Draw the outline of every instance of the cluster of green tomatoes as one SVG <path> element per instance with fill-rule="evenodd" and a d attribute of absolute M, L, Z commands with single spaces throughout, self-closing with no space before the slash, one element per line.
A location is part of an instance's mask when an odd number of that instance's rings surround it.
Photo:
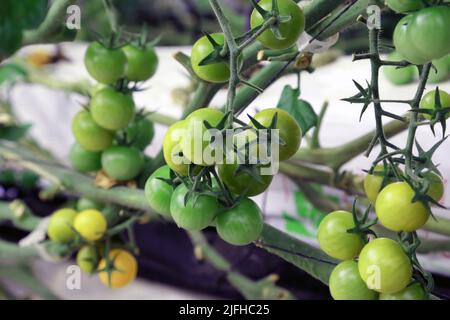
<path fill-rule="evenodd" d="M 175 123 L 167 130 L 163 143 L 163 149 L 166 165 L 156 170 L 148 179 L 145 186 L 145 194 L 152 209 L 165 216 L 171 216 L 178 226 L 187 230 L 200 230 L 212 225 L 216 226 L 218 234 L 227 242 L 236 245 L 246 245 L 256 240 L 262 231 L 263 221 L 259 207 L 249 197 L 255 196 L 265 191 L 271 182 L 274 175 L 261 171 L 274 164 L 262 161 L 271 145 L 258 137 L 259 132 L 275 128 L 278 134 L 276 138 L 278 157 L 280 161 L 286 160 L 294 155 L 299 148 L 302 135 L 300 127 L 295 119 L 286 111 L 275 108 L 262 110 L 252 117 L 250 123 L 239 126 L 234 126 L 226 131 L 232 142 L 232 148 L 224 151 L 220 158 L 215 157 L 216 162 L 206 162 L 202 155 L 209 151 L 214 154 L 213 141 L 202 139 L 209 136 L 208 131 L 223 129 L 230 116 L 215 108 L 201 108 L 190 114 L 186 119 Z"/>
<path fill-rule="evenodd" d="M 77 263 L 81 270 L 91 275 L 97 274 L 101 282 L 105 285 L 112 288 L 117 288 L 125 286 L 134 280 L 136 276 L 138 267 L 135 257 L 127 250 L 118 244 L 109 249 L 105 244 L 105 240 L 108 224 L 108 220 L 104 213 L 105 209 L 102 205 L 87 198 L 80 198 L 77 202 L 75 208 L 63 208 L 56 211 L 51 215 L 48 226 L 47 231 L 48 236 L 51 241 L 60 245 L 65 245 L 71 248 L 79 248 L 76 258 Z"/>
<path fill-rule="evenodd" d="M 152 46 L 129 44 L 120 48 L 110 48 L 98 42 L 93 42 L 87 49 L 84 60 L 87 71 L 98 83 L 91 92 L 92 97 L 87 107 L 77 113 L 72 122 L 72 131 L 76 141 L 71 147 L 69 158 L 73 167 L 80 172 L 94 172 L 102 169 L 111 178 L 118 181 L 128 181 L 136 178 L 144 167 L 145 159 L 142 152 L 152 140 L 154 135 L 154 125 L 142 110 L 137 111 L 132 96 L 133 88 L 129 87 L 131 83 L 137 83 L 147 80 L 155 73 L 158 63 L 158 59 Z"/>

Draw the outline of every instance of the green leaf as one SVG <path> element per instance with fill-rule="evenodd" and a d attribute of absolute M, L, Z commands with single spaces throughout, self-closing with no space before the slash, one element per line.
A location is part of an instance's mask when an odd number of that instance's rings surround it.
<path fill-rule="evenodd" d="M 284 87 L 284 88 L 277 106 L 279 108 L 286 111 L 294 117 L 299 124 L 302 130 L 302 135 L 306 134 L 308 130 L 315 126 L 317 123 L 318 119 L 317 115 L 310 104 L 306 100 L 299 99 L 300 91 L 288 85 Z"/>
<path fill-rule="evenodd" d="M 10 63 L 10 64 L 1 65 L 0 68 L 0 85 L 7 81 L 10 82 L 16 80 L 17 78 L 26 76 L 27 74 L 26 70 L 18 64 L 14 64 Z"/>
<path fill-rule="evenodd" d="M 8 140 L 12 141 L 16 141 L 24 137 L 28 132 L 31 127 L 31 124 L 22 124 L 24 125 L 10 126 L 0 126 L 0 139 Z"/>

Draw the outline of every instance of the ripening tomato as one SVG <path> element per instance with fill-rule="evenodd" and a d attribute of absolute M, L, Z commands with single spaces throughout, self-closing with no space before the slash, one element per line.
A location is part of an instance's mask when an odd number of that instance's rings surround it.
<path fill-rule="evenodd" d="M 188 122 L 185 120 L 181 120 L 183 121 L 178 121 L 171 125 L 167 131 L 164 137 L 163 144 L 163 153 L 166 164 L 174 171 L 179 174 L 183 176 L 187 176 L 189 171 L 189 165 L 192 163 L 183 155 L 181 143 L 182 139 L 185 135 L 187 130 L 187 126 Z"/>
<path fill-rule="evenodd" d="M 370 289 L 383 293 L 394 293 L 404 289 L 410 283 L 412 275 L 412 266 L 410 260 L 403 250 L 399 243 L 391 239 L 385 238 L 377 238 L 364 246 L 360 253 L 358 263 L 358 267 L 360 275 Z"/>
<path fill-rule="evenodd" d="M 68 243 L 74 240 L 76 235 L 72 229 L 77 212 L 75 210 L 66 208 L 55 211 L 51 216 L 48 225 L 47 234 L 51 240 L 60 243 Z"/>
<path fill-rule="evenodd" d="M 97 270 L 97 267 L 100 257 L 96 247 L 92 245 L 83 245 L 85 246 L 81 247 L 77 254 L 76 259 L 78 265 L 82 271 L 91 274 Z"/>
<path fill-rule="evenodd" d="M 156 71 L 158 64 L 158 57 L 153 47 L 149 46 L 141 47 L 129 44 L 122 48 L 122 49 L 126 56 L 128 64 L 126 72 L 126 78 L 131 81 L 144 81 L 152 77 Z"/>
<path fill-rule="evenodd" d="M 377 198 L 375 206 L 375 210 L 380 222 L 387 228 L 397 232 L 402 231 L 411 232 L 417 230 L 425 224 L 429 217 L 429 209 L 420 201 L 412 202 L 415 195 L 415 192 L 407 182 L 393 182 L 382 189 Z"/>
<path fill-rule="evenodd" d="M 75 217 L 74 224 L 74 229 L 85 239 L 89 241 L 94 241 L 102 238 L 107 228 L 107 222 L 105 218 L 101 212 L 97 210 L 93 209 L 89 209 L 81 212 Z"/>
<path fill-rule="evenodd" d="M 341 211 L 334 211 L 325 216 L 321 222 L 318 229 L 318 239 L 321 249 L 331 257 L 342 260 L 348 260 L 357 257 L 364 245 L 363 240 L 359 234 L 347 232 L 355 226 L 351 212 Z"/>
<path fill-rule="evenodd" d="M 128 126 L 134 115 L 134 110 L 135 106 L 131 95 L 119 92 L 111 88 L 106 88 L 96 93 L 93 97 L 90 104 L 92 119 L 100 126 L 108 130 L 115 130 L 122 129 Z"/>
<path fill-rule="evenodd" d="M 168 216 L 170 217 L 170 203 L 173 191 L 173 187 L 167 182 L 160 179 L 170 179 L 170 167 L 166 165 L 159 168 L 153 172 L 151 176 L 147 180 L 145 186 L 145 192 L 146 198 L 151 208 L 161 215 Z"/>
<path fill-rule="evenodd" d="M 420 283 L 415 282 L 415 283 L 410 284 L 409 286 L 402 290 L 398 292 L 394 293 L 384 293 L 380 294 L 379 299 L 380 300 L 427 300 L 429 299 L 428 295 Z"/>
<path fill-rule="evenodd" d="M 80 144 L 75 142 L 73 143 L 69 152 L 69 159 L 71 164 L 74 169 L 80 172 L 90 172 L 99 170 L 101 167 L 101 152 L 94 151 L 90 151 L 83 148 Z"/>
<path fill-rule="evenodd" d="M 334 300 L 377 300 L 378 296 L 377 292 L 368 288 L 366 284 L 362 279 L 359 273 L 357 261 L 352 260 L 348 260 L 340 263 L 333 269 L 329 279 L 329 290 Z"/>
<path fill-rule="evenodd" d="M 138 266 L 137 262 L 134 256 L 127 251 L 122 249 L 113 249 L 108 254 L 110 262 L 113 264 L 110 266 L 108 264 L 105 258 L 101 260 L 98 266 L 98 270 L 102 270 L 99 274 L 99 278 L 102 283 L 108 287 L 113 288 L 118 288 L 126 286 L 130 283 L 135 279 L 137 274 Z M 108 267 L 112 270 L 104 270 L 109 268 Z"/>
<path fill-rule="evenodd" d="M 435 90 L 431 90 L 426 93 L 422 98 L 420 102 L 420 108 L 433 110 L 436 109 L 436 95 L 437 91 Z M 450 95 L 446 91 L 442 90 L 439 89 L 439 98 L 441 109 L 450 108 Z M 431 119 L 432 117 L 431 115 L 425 114 L 421 114 L 427 119 Z M 448 119 L 450 116 L 450 112 L 449 112 L 444 116 Z"/>
<path fill-rule="evenodd" d="M 274 26 L 278 28 L 281 37 L 277 38 L 273 31 L 270 28 L 264 31 L 257 39 L 265 46 L 271 49 L 285 49 L 294 45 L 305 28 L 305 18 L 302 10 L 293 0 L 277 0 L 279 15 L 282 16 L 287 16 L 291 18 L 285 22 L 279 22 Z M 263 16 L 255 9 L 252 12 L 250 22 L 252 30 L 253 29 L 263 24 L 265 20 Z M 261 0 L 257 4 L 267 11 L 272 11 L 272 0 Z"/>
<path fill-rule="evenodd" d="M 84 60 L 85 66 L 90 75 L 96 80 L 101 83 L 108 84 L 112 84 L 125 76 L 127 65 L 127 61 L 125 53 L 120 49 L 110 49 L 97 42 L 94 42 L 89 45 L 85 54 Z"/>
<path fill-rule="evenodd" d="M 85 149 L 89 151 L 101 151 L 111 145 L 113 140 L 113 134 L 112 132 L 101 127 L 94 121 L 90 113 L 86 110 L 82 110 L 76 114 L 73 120 L 72 125 L 72 131 L 77 142 Z"/>
<path fill-rule="evenodd" d="M 240 246 L 249 244 L 259 238 L 263 228 L 263 220 L 261 212 L 257 204 L 249 198 L 243 198 L 238 204 L 231 208 L 220 212 L 217 216 L 216 226 L 219 236 L 225 241 L 231 244 Z"/>
<path fill-rule="evenodd" d="M 188 191 L 187 187 L 183 184 L 181 184 L 174 190 L 170 204 L 170 211 L 173 219 L 178 226 L 187 230 L 201 230 L 207 227 L 212 223 L 218 212 L 219 206 L 217 199 L 215 197 L 208 195 L 199 195 L 194 203 L 193 194 L 189 197 L 187 202 L 185 205 L 185 198 Z"/>

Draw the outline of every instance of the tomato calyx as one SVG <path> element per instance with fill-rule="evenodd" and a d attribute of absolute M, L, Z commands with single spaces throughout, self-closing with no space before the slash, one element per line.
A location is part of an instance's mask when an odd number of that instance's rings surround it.
<path fill-rule="evenodd" d="M 360 236 L 364 243 L 368 243 L 368 236 L 370 235 L 376 238 L 377 234 L 372 230 L 370 228 L 378 223 L 378 218 L 372 219 L 374 220 L 369 220 L 369 215 L 371 211 L 371 205 L 368 206 L 360 219 L 356 206 L 358 198 L 355 198 L 352 208 L 352 215 L 355 227 L 347 230 L 347 233 L 354 233 L 360 235 Z"/>
<path fill-rule="evenodd" d="M 288 15 L 280 15 L 279 8 L 277 0 L 272 0 L 272 8 L 270 11 L 263 8 L 258 4 L 256 0 L 251 0 L 251 2 L 256 11 L 263 17 L 264 21 L 270 24 L 270 28 L 276 39 L 280 40 L 284 40 L 285 38 L 281 33 L 279 29 L 279 24 L 288 22 L 293 18 Z M 258 32 L 258 30 L 263 26 L 261 25 L 249 31 L 253 33 Z"/>
<path fill-rule="evenodd" d="M 424 108 L 418 108 L 410 111 L 425 115 L 427 115 L 431 118 L 429 122 L 430 128 L 434 136 L 435 132 L 434 128 L 435 124 L 439 123 L 443 130 L 443 135 L 445 135 L 446 127 L 446 121 L 450 112 L 450 108 L 443 108 L 441 101 L 441 94 L 438 86 L 435 90 L 434 101 L 434 109 Z"/>
<path fill-rule="evenodd" d="M 204 34 L 207 39 L 211 44 L 213 48 L 213 51 L 198 63 L 199 66 L 204 66 L 223 62 L 228 63 L 229 61 L 229 55 L 228 48 L 225 41 L 223 45 L 221 45 L 209 34 L 205 32 L 204 33 Z"/>
<path fill-rule="evenodd" d="M 271 130 L 277 130 L 278 113 L 275 113 L 272 119 L 270 124 L 267 126 L 265 126 L 259 122 L 254 118 L 251 116 L 247 114 L 250 120 L 254 127 L 258 130 L 265 130 L 263 131 L 268 132 Z M 286 143 L 280 136 L 276 135 L 276 140 L 278 140 L 273 142 L 277 144 L 281 146 L 287 145 L 286 144 Z M 272 139 L 272 134 L 266 134 L 266 142 L 267 146 L 271 145 Z M 268 155 L 271 156 L 271 150 L 272 149 L 268 148 Z"/>

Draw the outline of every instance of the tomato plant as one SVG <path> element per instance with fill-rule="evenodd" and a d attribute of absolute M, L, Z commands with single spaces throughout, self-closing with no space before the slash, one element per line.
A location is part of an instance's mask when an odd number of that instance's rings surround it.
<path fill-rule="evenodd" d="M 142 168 L 144 160 L 141 152 L 137 149 L 133 147 L 119 146 L 112 146 L 107 149 L 103 151 L 101 159 L 102 167 L 103 169 L 110 177 L 120 181 L 124 181 L 133 179 L 138 175 Z"/>
<path fill-rule="evenodd" d="M 411 281 L 412 273 L 412 268 L 410 260 L 401 247 L 396 241 L 386 238 L 377 238 L 364 246 L 359 256 L 358 265 L 359 272 L 361 277 L 366 283 L 369 288 L 382 293 L 394 293 L 404 289 Z"/>
<path fill-rule="evenodd" d="M 351 213 L 344 211 L 336 211 L 328 214 L 321 222 L 318 229 L 318 239 L 321 249 L 329 255 L 334 258 L 342 260 L 348 260 L 358 256 L 359 253 L 364 245 L 364 242 L 359 234 L 347 232 L 351 229 L 355 227 L 355 224 Z"/>
<path fill-rule="evenodd" d="M 145 192 L 146 198 L 151 208 L 158 213 L 166 216 L 170 216 L 170 204 L 173 191 L 173 187 L 167 182 L 161 179 L 170 179 L 170 169 L 167 165 L 159 168 L 153 172 L 146 182 L 145 187 Z"/>
<path fill-rule="evenodd" d="M 275 129 L 279 130 L 278 135 L 282 142 L 279 146 L 279 158 L 281 161 L 286 160 L 293 156 L 297 151 L 300 146 L 302 136 L 302 132 L 300 127 L 296 120 L 287 112 L 281 109 L 275 108 L 268 109 L 265 109 L 257 113 L 253 118 L 255 120 L 260 124 L 266 127 L 270 126 L 275 116 L 277 117 Z"/>
<path fill-rule="evenodd" d="M 114 288 L 118 288 L 123 287 L 127 285 L 133 281 L 136 277 L 138 268 L 137 262 L 134 256 L 127 251 L 122 249 L 114 249 L 109 252 L 109 262 L 104 258 L 99 262 L 98 269 L 102 271 L 99 272 L 99 278 L 102 283 L 108 287 Z"/>
<path fill-rule="evenodd" d="M 402 231 L 411 232 L 417 230 L 425 224 L 429 217 L 429 209 L 420 201 L 413 202 L 415 192 L 407 182 L 396 182 L 386 186 L 379 194 L 376 201 L 375 210 L 380 222 L 387 228 L 397 232 Z"/>
<path fill-rule="evenodd" d="M 122 48 L 122 49 L 125 54 L 127 59 L 127 63 L 126 78 L 132 81 L 144 81 L 152 77 L 155 73 L 157 69 L 158 63 L 158 58 L 154 49 L 152 46 L 146 46 L 142 47 L 130 44 Z"/>
<path fill-rule="evenodd" d="M 76 235 L 72 229 L 77 212 L 72 209 L 66 208 L 55 211 L 51 216 L 48 226 L 47 233 L 49 237 L 52 241 L 63 243 L 67 243 L 73 241 Z"/>
<path fill-rule="evenodd" d="M 97 42 L 94 42 L 89 45 L 84 58 L 84 62 L 87 70 L 94 79 L 101 83 L 108 84 L 112 84 L 122 78 L 126 75 L 127 62 L 127 58 L 124 52 L 120 49 L 110 49 Z"/>
<path fill-rule="evenodd" d="M 285 49 L 294 45 L 305 28 L 305 18 L 302 10 L 293 0 L 277 0 L 279 15 L 289 17 L 288 21 L 282 22 L 278 22 L 273 26 L 278 29 L 279 35 L 276 35 L 273 30 L 265 30 L 257 39 L 265 46 L 272 49 Z M 250 20 L 251 28 L 256 28 L 260 26 L 264 23 L 265 19 L 255 8 L 252 12 Z M 258 5 L 269 13 L 272 9 L 272 0 L 261 0 Z"/>
<path fill-rule="evenodd" d="M 214 46 L 206 36 L 203 36 L 195 42 L 192 48 L 191 55 L 191 64 L 194 71 L 197 76 L 204 81 L 216 83 L 220 83 L 228 81 L 230 74 L 229 66 L 225 60 L 222 62 L 215 62 L 208 64 L 204 65 L 200 65 L 201 62 L 211 54 L 214 52 Z M 224 35 L 219 33 L 214 33 L 209 36 L 220 46 L 223 46 L 224 42 Z"/>
<path fill-rule="evenodd" d="M 101 151 L 111 145 L 113 140 L 113 134 L 112 132 L 101 127 L 94 121 L 89 111 L 83 110 L 76 114 L 73 120 L 72 125 L 72 131 L 78 143 L 85 149 L 89 151 Z"/>
<path fill-rule="evenodd" d="M 392 293 L 384 293 L 380 294 L 379 299 L 380 300 L 429 300 L 428 295 L 420 283 L 415 282 L 411 284 L 404 289 L 398 292 Z"/>
<path fill-rule="evenodd" d="M 112 130 L 123 129 L 129 124 L 133 117 L 135 108 L 133 100 L 130 94 L 121 93 L 111 88 L 105 88 L 105 89 L 98 91 L 93 97 L 90 104 L 91 115 L 95 122 L 100 126 L 108 130 Z"/>
<path fill-rule="evenodd" d="M 73 225 L 75 230 L 85 239 L 89 241 L 94 241 L 102 238 L 107 228 L 107 223 L 105 218 L 100 211 L 93 209 L 89 209 L 81 212 L 76 215 Z"/>
<path fill-rule="evenodd" d="M 379 296 L 377 292 L 368 288 L 366 284 L 362 279 L 359 273 L 357 261 L 352 260 L 348 260 L 340 263 L 333 269 L 329 279 L 329 287 L 331 295 L 335 300 L 377 300 Z"/>
<path fill-rule="evenodd" d="M 244 198 L 235 206 L 229 209 L 226 209 L 220 212 L 217 216 L 217 231 L 220 237 L 227 242 L 236 245 L 246 245 L 258 239 L 263 229 L 263 221 L 261 212 L 257 204 L 250 199 Z"/>
<path fill-rule="evenodd" d="M 189 190 L 183 183 L 175 189 L 171 198 L 170 206 L 170 210 L 172 217 L 177 225 L 182 228 L 189 230 L 201 230 L 207 227 L 212 223 L 218 212 L 219 206 L 216 198 L 208 195 L 189 195 L 186 202 L 186 196 Z M 197 196 L 195 200 L 193 197 Z"/>
<path fill-rule="evenodd" d="M 78 171 L 83 172 L 90 172 L 99 170 L 101 167 L 101 152 L 93 151 L 89 151 L 85 149 L 79 144 L 75 142 L 72 145 L 69 154 L 69 159 L 73 168 Z"/>

